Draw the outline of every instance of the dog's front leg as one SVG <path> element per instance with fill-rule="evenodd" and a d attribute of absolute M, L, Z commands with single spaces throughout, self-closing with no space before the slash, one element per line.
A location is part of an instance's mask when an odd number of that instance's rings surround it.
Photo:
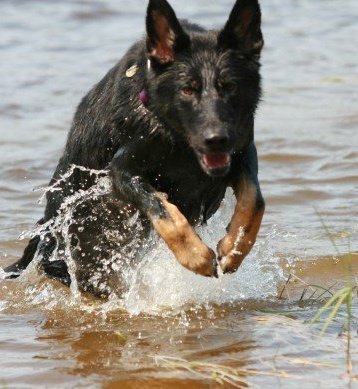
<path fill-rule="evenodd" d="M 176 206 L 168 201 L 165 194 L 157 192 L 139 176 L 128 174 L 128 166 L 122 166 L 123 159 L 111 162 L 110 170 L 112 175 L 114 188 L 116 195 L 122 199 L 135 205 L 139 210 L 147 215 L 151 221 L 154 228 L 163 239 L 174 254 L 179 263 L 196 274 L 209 277 L 217 277 L 217 273 L 216 254 L 202 242 L 200 238 L 195 232 L 193 228 L 185 217 Z"/>
<path fill-rule="evenodd" d="M 153 194 L 157 197 L 166 211 L 165 217 L 159 214 L 149 212 L 149 216 L 155 229 L 163 239 L 174 254 L 180 264 L 197 274 L 210 277 L 217 277 L 216 254 L 202 242 L 200 238 L 196 233 L 188 221 L 175 205 L 168 202 L 164 194 L 157 193 Z"/>
<path fill-rule="evenodd" d="M 255 243 L 264 213 L 265 205 L 260 189 L 257 177 L 257 158 L 255 146 L 252 144 L 240 162 L 241 174 L 231 183 L 237 201 L 234 214 L 228 227 L 227 235 L 218 243 L 218 253 L 221 267 L 224 273 L 231 273 L 236 271 Z"/>

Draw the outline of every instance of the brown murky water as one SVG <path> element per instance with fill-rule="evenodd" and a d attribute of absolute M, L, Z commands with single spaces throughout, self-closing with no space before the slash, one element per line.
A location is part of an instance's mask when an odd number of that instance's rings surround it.
<path fill-rule="evenodd" d="M 161 243 L 131 275 L 127 294 L 122 301 L 99 301 L 87 296 L 79 297 L 70 290 L 29 270 L 17 281 L 0 281 L 0 388 L 210 388 L 229 387 L 286 388 L 356 388 L 358 383 L 345 376 L 347 337 L 342 328 L 346 318 L 343 308 L 324 337 L 319 335 L 319 327 L 306 324 L 323 304 L 317 298 L 323 293 L 311 284 L 334 289 L 344 286 L 349 259 L 352 263 L 353 283 L 358 270 L 356 255 L 344 256 L 349 252 L 357 252 L 358 176 L 358 63 L 356 38 L 358 34 L 358 6 L 356 1 L 320 0 L 262 1 L 266 42 L 263 60 L 265 95 L 257 120 L 256 135 L 260 158 L 262 188 L 267 201 L 267 211 L 258 244 L 239 272 L 216 280 L 202 279 L 179 267 Z M 44 211 L 37 201 L 41 194 L 31 190 L 47 183 L 61 153 L 74 109 L 82 96 L 120 57 L 131 42 L 144 31 L 144 1 L 20 0 L 1 0 L 0 8 L 0 267 L 10 263 L 21 254 L 26 242 L 17 238 L 22 232 L 31 230 Z M 211 26 L 224 23 L 233 1 L 212 2 L 200 0 L 188 4 L 171 0 L 181 16 Z M 219 213 L 202 233 L 212 246 L 221 236 L 233 203 L 229 194 Z M 354 371 L 358 374 L 357 334 L 354 317 L 351 348 Z M 332 231 L 340 256 L 330 241 L 317 212 Z M 290 273 L 291 279 L 285 291 L 281 292 Z M 358 315 L 358 306 L 355 300 L 352 313 Z"/>

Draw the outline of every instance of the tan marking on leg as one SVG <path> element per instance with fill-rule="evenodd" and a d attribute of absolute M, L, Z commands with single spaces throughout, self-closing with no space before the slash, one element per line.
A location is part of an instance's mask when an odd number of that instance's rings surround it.
<path fill-rule="evenodd" d="M 237 204 L 235 208 L 234 214 L 230 223 L 227 235 L 220 241 L 217 247 L 219 258 L 222 258 L 220 265 L 224 273 L 235 272 L 239 267 L 244 259 L 251 250 L 256 241 L 256 237 L 260 228 L 264 212 L 264 203 L 257 198 L 258 195 L 257 188 L 254 184 L 248 181 L 241 182 L 240 190 L 235 190 L 235 194 L 237 199 Z"/>
<path fill-rule="evenodd" d="M 155 229 L 163 239 L 174 254 L 179 263 L 183 266 L 197 274 L 210 277 L 217 276 L 216 256 L 215 252 L 206 246 L 201 240 L 185 217 L 176 206 L 167 201 L 165 195 L 159 194 L 156 196 L 159 197 L 170 217 L 166 218 L 159 218 L 150 216 L 153 225 Z"/>

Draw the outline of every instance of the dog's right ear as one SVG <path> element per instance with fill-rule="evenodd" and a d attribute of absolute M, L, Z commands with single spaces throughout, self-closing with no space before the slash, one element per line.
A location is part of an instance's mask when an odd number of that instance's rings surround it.
<path fill-rule="evenodd" d="M 184 31 L 177 18 L 173 9 L 166 0 L 150 0 L 147 12 L 146 26 L 147 28 L 147 47 L 149 59 L 153 60 L 162 65 L 169 64 L 175 60 L 175 53 L 176 53 L 190 46 L 190 38 Z"/>

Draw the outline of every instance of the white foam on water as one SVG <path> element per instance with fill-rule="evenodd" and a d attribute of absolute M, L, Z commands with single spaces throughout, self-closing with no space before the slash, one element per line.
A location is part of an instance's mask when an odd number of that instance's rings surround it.
<path fill-rule="evenodd" d="M 7 275 L 5 271 L 0 267 L 0 280 L 5 280 Z"/>
<path fill-rule="evenodd" d="M 124 305 L 130 314 L 151 313 L 158 313 L 165 309 L 177 310 L 189 305 L 199 305 L 232 303 L 251 298 L 257 299 L 272 296 L 277 293 L 277 269 L 274 265 L 270 270 L 267 263 L 260 263 L 254 255 L 247 259 L 237 273 L 232 275 L 220 275 L 219 279 L 207 279 L 194 274 L 183 268 L 163 250 L 162 256 L 157 253 L 151 258 L 147 258 L 138 269 L 131 285 L 124 298 Z"/>
<path fill-rule="evenodd" d="M 275 232 L 256 245 L 252 252 L 245 260 L 237 273 L 228 275 L 219 274 L 219 278 L 206 278 L 195 274 L 182 267 L 176 260 L 174 256 L 162 241 L 158 240 L 156 247 L 140 264 L 133 272 L 128 292 L 124 296 L 123 303 L 127 311 L 134 315 L 142 313 L 159 314 L 164 310 L 170 309 L 176 311 L 189 306 L 205 306 L 215 304 L 235 303 L 249 299 L 261 299 L 277 295 L 277 286 L 284 278 L 283 271 L 279 264 L 279 258 L 274 254 L 273 245 L 277 236 Z M 229 194 L 217 214 L 209 221 L 207 226 L 198 229 L 199 234 L 210 247 L 215 249 L 217 243 L 224 236 L 230 210 L 233 206 L 233 196 Z"/>

